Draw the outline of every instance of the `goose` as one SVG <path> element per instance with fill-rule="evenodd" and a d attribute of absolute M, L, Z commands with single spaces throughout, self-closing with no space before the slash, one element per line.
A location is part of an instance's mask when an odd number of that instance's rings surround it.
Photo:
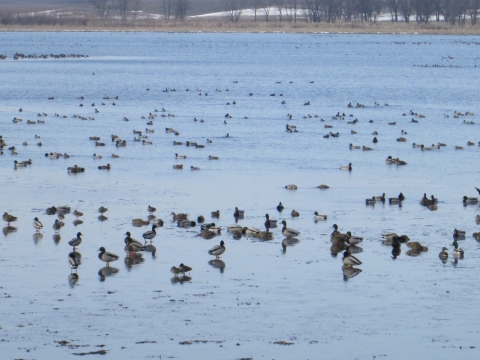
<path fill-rule="evenodd" d="M 269 218 L 269 214 L 267 213 L 265 216 L 266 220 L 265 222 L 265 226 L 267 229 L 272 228 L 276 228 L 277 226 L 277 220 L 274 220 Z"/>
<path fill-rule="evenodd" d="M 70 242 L 69 240 L 69 245 L 72 246 L 73 246 L 73 251 L 75 251 L 75 248 L 79 246 L 81 244 L 82 240 L 81 238 L 82 234 L 79 232 L 78 231 L 76 238 L 73 238 Z"/>
<path fill-rule="evenodd" d="M 239 210 L 238 207 L 235 207 L 234 217 L 239 218 L 243 218 L 244 216 L 244 210 Z"/>
<path fill-rule="evenodd" d="M 463 249 L 459 248 L 458 245 L 456 238 L 452 244 L 453 247 L 454 245 L 453 256 L 456 258 L 460 257 L 463 258 L 464 254 L 464 253 Z"/>
<path fill-rule="evenodd" d="M 194 171 L 200 170 L 200 167 L 191 166 L 191 170 Z"/>
<path fill-rule="evenodd" d="M 347 166 L 340 166 L 341 171 L 342 170 L 345 170 L 352 171 L 352 163 L 348 163 L 350 164 Z"/>
<path fill-rule="evenodd" d="M 373 205 L 377 202 L 376 201 L 375 197 L 371 197 L 373 198 L 367 198 L 365 201 L 367 206 L 368 205 Z"/>
<path fill-rule="evenodd" d="M 219 158 L 220 157 L 214 156 L 209 155 L 208 159 L 211 160 L 218 160 Z"/>
<path fill-rule="evenodd" d="M 192 271 L 192 268 L 188 266 L 183 264 L 184 263 L 181 263 L 178 268 L 181 270 L 184 275 L 185 275 L 186 272 L 188 272 Z"/>
<path fill-rule="evenodd" d="M 108 211 L 108 208 L 101 206 L 98 210 L 99 213 L 103 214 Z"/>
<path fill-rule="evenodd" d="M 9 212 L 5 212 L 3 215 L 3 220 L 7 222 L 7 226 L 10 226 L 10 223 L 18 220 L 18 218 L 10 214 L 7 213 Z"/>
<path fill-rule="evenodd" d="M 314 212 L 315 218 L 314 216 L 315 221 L 320 221 L 327 220 L 327 215 L 324 215 L 320 214 L 316 211 Z"/>
<path fill-rule="evenodd" d="M 156 208 L 149 205 L 148 204 L 147 211 L 151 214 L 157 210 Z"/>
<path fill-rule="evenodd" d="M 152 230 L 145 232 L 142 236 L 145 240 L 145 245 L 148 239 L 151 243 L 154 237 L 155 239 L 156 233 L 155 229 L 158 227 L 154 224 L 152 226 Z"/>
<path fill-rule="evenodd" d="M 448 249 L 445 247 L 443 247 L 441 252 L 439 254 L 439 258 L 442 260 L 447 260 L 448 258 Z"/>
<path fill-rule="evenodd" d="M 77 267 L 81 264 L 78 262 L 77 263 L 77 258 L 75 254 L 75 252 L 71 252 L 68 256 L 69 256 L 69 264 L 71 268 L 71 271 L 76 270 L 79 268 Z"/>
<path fill-rule="evenodd" d="M 288 238 L 293 237 L 300 235 L 300 232 L 289 228 L 287 228 L 287 224 L 285 220 L 284 219 L 281 223 L 283 224 L 282 233 L 284 236 Z"/>
<path fill-rule="evenodd" d="M 413 250 L 422 251 L 428 251 L 428 247 L 426 247 L 422 245 L 418 242 L 409 242 L 405 245 L 411 249 Z"/>
<path fill-rule="evenodd" d="M 72 214 L 76 217 L 78 218 L 79 217 L 83 216 L 83 213 L 78 211 L 79 210 L 75 210 Z"/>
<path fill-rule="evenodd" d="M 277 205 L 277 210 L 280 212 L 284 210 L 284 207 L 282 203 L 280 202 L 278 206 Z"/>
<path fill-rule="evenodd" d="M 360 260 L 351 254 L 348 248 L 347 249 L 343 254 L 343 256 L 342 260 L 346 268 L 352 268 L 354 264 L 355 265 L 361 265 L 362 263 Z"/>
<path fill-rule="evenodd" d="M 111 262 L 115 261 L 119 259 L 119 256 L 110 252 L 107 252 L 104 247 L 100 247 L 98 251 L 100 251 L 99 255 L 98 253 L 98 258 L 102 261 L 106 262 L 107 264 L 106 266 L 108 267 L 110 262 Z"/>
<path fill-rule="evenodd" d="M 217 245 L 210 249 L 208 252 L 210 255 L 215 255 L 217 260 L 218 259 L 219 259 L 221 254 L 223 254 L 224 253 L 226 249 L 224 241 L 222 240 L 219 245 Z"/>
<path fill-rule="evenodd" d="M 299 212 L 293 209 L 291 213 L 291 216 L 294 217 L 299 217 Z"/>
<path fill-rule="evenodd" d="M 346 233 L 347 237 L 346 242 L 350 245 L 356 245 L 362 242 L 363 241 L 363 237 L 355 236 L 352 235 L 350 231 L 349 231 Z"/>
<path fill-rule="evenodd" d="M 219 218 L 220 216 L 220 211 L 218 210 L 216 211 L 211 212 L 211 216 L 215 218 Z"/>
<path fill-rule="evenodd" d="M 178 159 L 185 159 L 188 157 L 185 155 L 180 155 L 177 153 L 175 153 L 175 157 Z"/>
<path fill-rule="evenodd" d="M 38 218 L 39 217 L 35 217 L 34 219 L 33 226 L 36 230 L 36 232 L 38 232 L 43 228 L 43 224 L 41 222 Z"/>
<path fill-rule="evenodd" d="M 173 165 L 173 169 L 183 169 L 183 164 L 178 164 L 180 165 Z"/>
<path fill-rule="evenodd" d="M 56 234 L 64 225 L 64 223 L 60 221 L 57 219 L 56 219 L 53 225 L 53 228 Z"/>
<path fill-rule="evenodd" d="M 106 164 L 108 165 L 104 165 L 98 166 L 98 169 L 103 170 L 110 170 L 111 166 L 110 164 Z"/>
<path fill-rule="evenodd" d="M 477 204 L 478 202 L 478 198 L 474 197 L 470 197 L 464 196 L 463 199 L 463 203 L 466 204 Z"/>
<path fill-rule="evenodd" d="M 379 196 L 375 196 L 373 197 L 376 201 L 380 201 L 385 202 L 386 196 L 384 192 L 383 194 Z"/>

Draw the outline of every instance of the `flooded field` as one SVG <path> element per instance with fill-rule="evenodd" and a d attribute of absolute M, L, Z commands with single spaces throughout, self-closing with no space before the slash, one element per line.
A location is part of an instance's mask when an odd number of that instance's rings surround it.
<path fill-rule="evenodd" d="M 2 354 L 10 359 L 75 358 L 82 355 L 103 355 L 107 358 L 302 359 L 331 358 L 355 359 L 424 357 L 478 359 L 478 312 L 477 308 L 480 246 L 471 234 L 480 231 L 475 219 L 480 210 L 477 202 L 462 203 L 463 196 L 478 197 L 479 177 L 479 37 L 360 35 L 80 33 L 0 33 L 0 45 L 2 84 L 0 88 L 0 134 L 5 144 L 0 157 L 1 210 L 18 218 L 0 233 L 1 312 L 0 339 Z M 331 240 L 333 225 L 364 240 L 349 251 L 363 263 L 351 269 L 342 265 L 346 246 Z M 157 219 L 163 219 L 148 250 L 129 255 L 124 249 L 127 230 L 139 242 Z M 233 224 L 265 230 L 266 213 L 279 224 L 266 235 L 246 236 L 227 230 Z M 413 251 L 405 242 L 397 252 L 381 235 L 391 231 L 429 248 L 426 252 Z M 79 267 L 74 271 L 69 264 L 70 242 L 81 231 L 82 243 L 75 249 Z M 216 236 L 201 231 L 198 215 L 222 229 Z M 120 257 L 108 266 L 98 258 L 100 246 Z M 453 257 L 454 228 L 467 232 L 457 240 L 465 256 Z M 186 213 L 195 226 L 180 227 L 171 213 Z M 226 249 L 219 260 L 207 252 L 223 239 Z M 70 206 L 63 219 L 46 211 L 53 206 Z M 184 274 L 173 274 L 170 269 L 182 263 L 194 269 Z M 281 221 L 301 234 L 291 237 L 283 235 Z M 368 205 L 365 199 L 384 194 L 387 201 Z M 386 164 L 387 156 L 405 161 L 406 165 Z M 442 262 L 438 255 L 444 246 L 448 248 L 449 258 Z M 37 233 L 32 224 L 36 216 L 44 226 Z M 424 193 L 438 202 L 420 204 Z M 66 224 L 57 232 L 52 228 L 56 219 Z M 139 228 L 131 223 L 136 217 L 147 222 Z M 243 217 L 234 219 L 235 208 L 245 211 Z M 117 147 L 111 135 L 127 143 Z M 316 222 L 314 211 L 328 216 Z M 401 192 L 406 199 L 390 204 Z M 68 173 L 76 165 L 85 172 Z M 103 215 L 97 210 L 102 206 L 108 209 Z M 26 55 L 13 61 L 14 53 Z M 351 171 L 339 169 L 352 163 Z"/>

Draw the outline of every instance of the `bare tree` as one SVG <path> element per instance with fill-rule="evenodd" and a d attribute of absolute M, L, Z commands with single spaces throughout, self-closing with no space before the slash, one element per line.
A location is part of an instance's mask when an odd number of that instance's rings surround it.
<path fill-rule="evenodd" d="M 117 0 L 117 5 L 120 15 L 121 18 L 124 23 L 127 21 L 128 14 L 130 9 L 131 1 L 133 0 Z"/>
<path fill-rule="evenodd" d="M 162 0 L 164 18 L 165 18 L 168 23 L 169 20 L 171 15 L 172 9 L 172 0 Z"/>
<path fill-rule="evenodd" d="M 412 11 L 412 0 L 399 0 L 399 4 L 400 10 L 404 18 L 404 21 L 408 23 L 410 19 L 409 19 L 411 15 Z"/>
<path fill-rule="evenodd" d="M 309 18 L 313 22 L 320 22 L 321 20 L 322 10 L 321 5 L 322 7 L 322 0 L 305 0 L 305 5 L 307 9 Z"/>
<path fill-rule="evenodd" d="M 179 21 L 184 21 L 186 16 L 187 11 L 189 10 L 190 6 L 189 0 L 175 0 L 174 6 L 175 14 L 175 18 L 181 20 Z"/>
<path fill-rule="evenodd" d="M 90 0 L 90 2 L 96 9 L 99 15 L 102 19 L 105 19 L 113 8 L 113 4 L 112 0 Z"/>
<path fill-rule="evenodd" d="M 265 17 L 265 21 L 268 22 L 269 22 L 270 15 L 271 9 L 273 6 L 273 4 L 274 0 L 262 0 L 261 5 Z"/>
<path fill-rule="evenodd" d="M 284 0 L 276 0 L 276 6 L 278 10 L 279 14 L 279 21 L 281 24 L 282 20 L 282 16 L 283 14 L 282 12 L 285 4 Z"/>
<path fill-rule="evenodd" d="M 244 1 L 242 0 L 225 0 L 226 2 L 226 13 L 229 20 L 234 23 L 237 23 L 242 13 L 244 5 Z"/>
<path fill-rule="evenodd" d="M 131 6 L 133 14 L 133 18 L 134 24 L 138 15 L 141 10 L 141 0 L 132 0 L 132 6 Z"/>
<path fill-rule="evenodd" d="M 254 14 L 254 19 L 255 23 L 257 19 L 257 10 L 260 6 L 260 0 L 253 0 Z"/>
<path fill-rule="evenodd" d="M 298 4 L 298 0 L 286 0 L 285 11 L 287 17 L 287 21 L 292 22 L 292 19 L 296 24 L 298 8 L 297 10 Z"/>
<path fill-rule="evenodd" d="M 480 8 L 480 0 L 471 0 L 470 15 L 471 23 L 472 25 L 476 25 L 477 21 L 478 12 Z"/>
<path fill-rule="evenodd" d="M 401 0 L 388 0 L 388 5 L 390 9 L 392 19 L 392 23 L 394 21 L 398 22 L 398 13 L 399 1 Z"/>

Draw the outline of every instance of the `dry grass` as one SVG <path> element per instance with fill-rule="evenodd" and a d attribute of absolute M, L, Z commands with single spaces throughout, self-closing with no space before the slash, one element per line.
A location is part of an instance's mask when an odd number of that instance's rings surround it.
<path fill-rule="evenodd" d="M 134 23 L 130 22 L 126 24 L 113 20 L 102 21 L 94 18 L 83 17 L 58 18 L 44 16 L 25 18 L 21 22 L 7 21 L 0 22 L 0 31 L 137 31 L 160 32 L 260 32 L 317 33 L 326 32 L 330 33 L 387 34 L 425 34 L 480 35 L 480 25 L 453 26 L 444 22 L 432 22 L 427 24 L 409 23 L 400 22 L 396 23 L 388 22 L 350 22 L 338 21 L 334 23 L 313 23 L 302 21 L 295 23 L 272 21 L 268 23 L 261 21 L 255 22 L 249 19 L 245 19 L 235 24 L 228 22 L 226 18 L 191 18 L 184 22 L 170 20 L 169 22 L 162 20 L 146 19 L 138 20 Z"/>

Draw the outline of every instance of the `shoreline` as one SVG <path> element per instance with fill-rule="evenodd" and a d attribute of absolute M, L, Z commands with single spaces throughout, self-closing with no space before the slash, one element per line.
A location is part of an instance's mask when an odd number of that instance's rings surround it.
<path fill-rule="evenodd" d="M 413 23 L 371 22 L 357 23 L 298 23 L 294 24 L 286 23 L 271 23 L 246 21 L 235 24 L 223 21 L 195 20 L 189 20 L 185 22 L 167 22 L 142 24 L 80 25 L 25 25 L 9 25 L 0 27 L 0 32 L 121 32 L 145 32 L 174 33 L 278 33 L 321 34 L 354 34 L 387 35 L 453 35 L 476 36 L 480 35 L 480 25 L 455 26 L 444 22 L 423 24 Z"/>

